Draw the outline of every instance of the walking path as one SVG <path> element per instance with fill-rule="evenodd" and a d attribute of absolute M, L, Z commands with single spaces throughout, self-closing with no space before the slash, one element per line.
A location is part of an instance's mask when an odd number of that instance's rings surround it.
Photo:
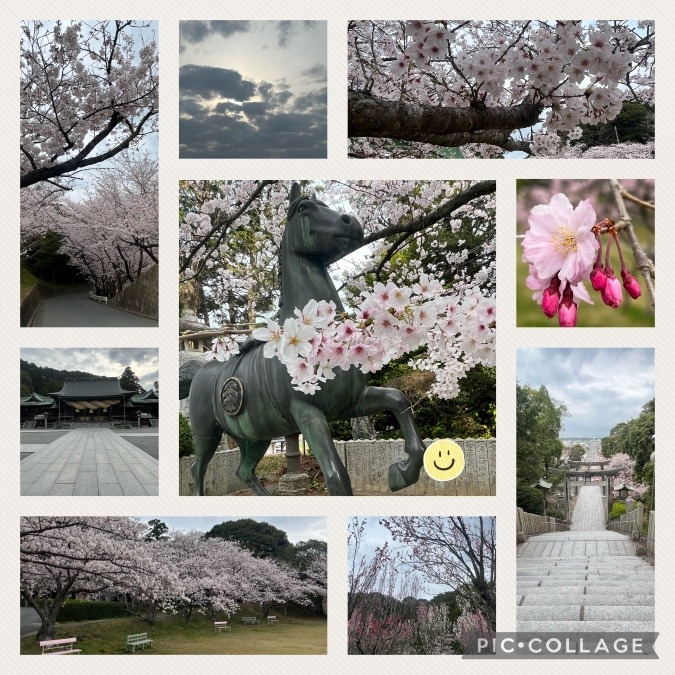
<path fill-rule="evenodd" d="M 66 293 L 42 301 L 32 326 L 68 327 L 139 327 L 143 326 L 154 327 L 158 325 L 157 321 L 93 301 L 89 299 L 89 293 L 79 291 L 75 293 Z"/>
<path fill-rule="evenodd" d="M 46 446 L 42 446 L 28 457 L 21 461 L 21 495 L 132 495 L 141 496 L 158 494 L 158 461 L 107 428 L 74 429 Z"/>
<path fill-rule="evenodd" d="M 584 485 L 581 489 L 572 518 L 571 531 L 550 533 L 529 537 L 525 543 L 518 546 L 517 575 L 517 631 L 524 632 L 654 631 L 654 568 L 643 559 L 635 555 L 635 547 L 627 535 L 605 530 L 605 516 L 601 487 Z"/>

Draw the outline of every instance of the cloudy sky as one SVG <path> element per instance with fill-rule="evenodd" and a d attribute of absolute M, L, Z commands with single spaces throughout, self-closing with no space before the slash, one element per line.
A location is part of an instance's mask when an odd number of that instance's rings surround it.
<path fill-rule="evenodd" d="M 655 397 L 654 349 L 590 349 L 580 348 L 576 349 L 519 349 L 517 360 L 517 375 L 519 384 L 538 389 L 542 384 L 546 387 L 551 397 L 565 404 L 570 414 L 565 420 L 561 435 L 566 438 L 593 437 L 605 437 L 616 424 L 638 417 L 644 404 Z"/>
<path fill-rule="evenodd" d="M 172 530 L 195 531 L 207 532 L 222 522 L 249 518 L 256 521 L 267 523 L 285 532 L 289 540 L 293 544 L 311 539 L 327 541 L 327 522 L 325 517 L 275 517 L 241 516 L 186 517 L 166 516 L 141 516 L 140 520 L 146 523 L 150 520 L 157 518 L 163 522 Z"/>
<path fill-rule="evenodd" d="M 159 380 L 159 357 L 157 349 L 147 348 L 30 348 L 23 348 L 21 352 L 21 359 L 33 363 L 38 366 L 49 367 L 57 369 L 78 370 L 88 372 L 98 376 L 120 377 L 128 365 L 138 377 L 141 385 L 146 390 L 152 388 L 154 382 Z"/>
<path fill-rule="evenodd" d="M 326 68 L 326 21 L 180 21 L 180 71 L 179 78 L 180 100 L 180 158 L 326 158 L 327 81 Z"/>

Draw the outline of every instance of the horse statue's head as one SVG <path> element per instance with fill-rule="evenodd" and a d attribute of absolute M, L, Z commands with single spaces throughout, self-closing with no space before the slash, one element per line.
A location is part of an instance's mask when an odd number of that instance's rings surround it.
<path fill-rule="evenodd" d="M 299 255 L 319 259 L 325 266 L 334 263 L 363 245 L 364 233 L 360 222 L 353 216 L 333 210 L 314 197 L 302 196 L 299 183 L 294 183 L 290 193 L 286 227 L 282 240 L 282 249 L 286 246 L 291 251 Z"/>

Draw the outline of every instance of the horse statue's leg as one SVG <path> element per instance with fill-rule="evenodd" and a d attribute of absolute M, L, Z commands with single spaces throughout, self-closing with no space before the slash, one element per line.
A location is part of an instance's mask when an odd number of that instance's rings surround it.
<path fill-rule="evenodd" d="M 425 446 L 415 426 L 411 410 L 412 405 L 406 395 L 397 388 L 366 387 L 359 403 L 349 413 L 350 417 L 367 416 L 386 411 L 393 412 L 403 432 L 405 443 L 405 451 L 408 456 L 405 460 L 394 463 L 389 468 L 388 479 L 390 491 L 394 492 L 409 486 L 417 482 L 423 462 Z"/>
<path fill-rule="evenodd" d="M 223 431 L 214 429 L 210 435 L 204 435 L 193 432 L 193 437 L 195 448 L 195 459 L 192 464 L 191 468 L 195 486 L 195 496 L 204 496 L 204 478 L 207 467 L 218 447 L 222 437 Z"/>
<path fill-rule="evenodd" d="M 270 444 L 270 440 L 247 440 L 237 437 L 233 437 L 240 449 L 240 465 L 236 473 L 239 478 L 250 487 L 253 492 L 260 496 L 269 496 L 270 494 L 260 482 L 255 473 L 255 468 L 264 455 Z"/>
<path fill-rule="evenodd" d="M 322 411 L 305 400 L 292 399 L 290 405 L 290 411 L 299 429 L 317 460 L 324 476 L 326 486 L 331 495 L 352 495 L 351 481 L 347 472 L 339 457 L 333 441 L 326 417 Z"/>

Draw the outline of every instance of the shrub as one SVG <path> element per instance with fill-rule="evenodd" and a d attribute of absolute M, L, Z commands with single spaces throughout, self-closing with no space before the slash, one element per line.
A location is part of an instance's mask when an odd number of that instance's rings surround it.
<path fill-rule="evenodd" d="M 615 501 L 612 506 L 610 513 L 610 519 L 613 520 L 618 519 L 626 513 L 626 507 L 624 503 L 619 501 Z"/>
<path fill-rule="evenodd" d="M 82 621 L 106 619 L 127 615 L 127 609 L 124 603 L 109 601 L 96 601 L 75 599 L 73 600 L 67 600 L 59 612 L 58 617 L 58 622 L 75 621 Z"/>
<path fill-rule="evenodd" d="M 544 515 L 544 499 L 540 490 L 536 488 L 527 486 L 519 486 L 517 489 L 517 507 L 521 508 L 526 512 L 538 515 Z"/>
<path fill-rule="evenodd" d="M 191 427 L 187 418 L 179 412 L 179 455 L 180 457 L 192 455 L 195 451 Z"/>

